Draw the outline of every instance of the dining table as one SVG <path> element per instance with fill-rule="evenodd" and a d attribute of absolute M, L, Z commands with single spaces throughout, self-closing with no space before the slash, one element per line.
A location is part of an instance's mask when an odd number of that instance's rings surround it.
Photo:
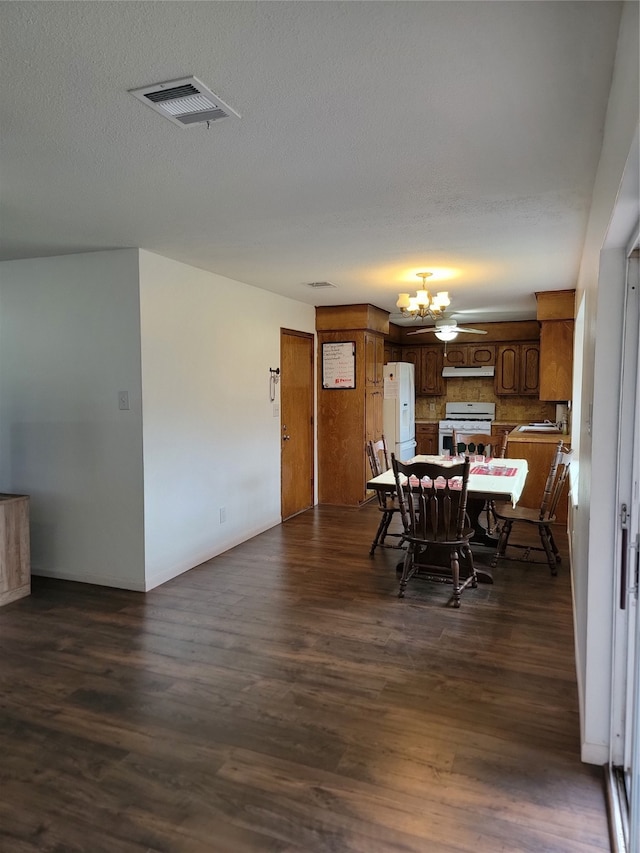
<path fill-rule="evenodd" d="M 467 513 L 470 525 L 475 530 L 470 542 L 471 546 L 487 546 L 496 549 L 498 540 L 487 529 L 482 523 L 481 516 L 487 500 L 502 502 L 510 502 L 515 508 L 524 488 L 528 472 L 528 463 L 526 459 L 488 458 L 480 456 L 470 456 L 470 470 L 467 491 Z M 396 485 L 393 469 L 388 470 L 366 482 L 368 489 L 395 493 Z M 463 461 L 462 457 L 427 455 L 418 455 L 406 460 L 407 463 L 426 462 L 447 466 L 458 464 Z M 478 580 L 492 584 L 493 578 L 489 569 L 477 568 Z M 401 485 L 405 483 L 405 476 L 401 475 Z"/>

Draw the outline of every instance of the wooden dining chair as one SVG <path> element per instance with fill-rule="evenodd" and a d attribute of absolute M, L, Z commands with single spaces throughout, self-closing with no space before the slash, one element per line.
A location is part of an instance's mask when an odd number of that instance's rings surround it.
<path fill-rule="evenodd" d="M 453 588 L 450 600 L 457 609 L 460 605 L 462 592 L 468 587 L 477 587 L 477 578 L 469 541 L 474 531 L 467 521 L 466 510 L 469 470 L 469 460 L 453 465 L 442 465 L 427 462 L 401 463 L 392 453 L 391 457 L 403 526 L 406 549 L 398 595 L 403 598 L 408 581 L 416 574 L 434 581 L 451 583 Z"/>
<path fill-rule="evenodd" d="M 456 455 L 479 454 L 496 458 L 504 458 L 506 453 L 508 434 L 508 430 L 499 433 L 483 434 L 472 434 L 453 431 L 453 447 Z"/>
<path fill-rule="evenodd" d="M 453 447 L 457 455 L 479 454 L 496 458 L 504 458 L 506 453 L 509 430 L 487 434 L 470 434 L 453 431 Z M 494 500 L 487 500 L 484 508 L 487 520 L 487 531 L 490 535 L 496 531 L 498 523 L 498 519 Z"/>
<path fill-rule="evenodd" d="M 544 551 L 552 575 L 557 575 L 557 567 L 562 560 L 555 542 L 551 526 L 555 519 L 556 509 L 568 476 L 573 453 L 560 440 L 550 466 L 539 510 L 516 506 L 515 509 L 507 504 L 495 511 L 502 524 L 496 551 L 491 564 L 495 568 L 499 558 L 504 557 L 507 546 L 524 550 L 522 560 L 527 560 L 531 551 Z M 541 547 L 528 545 L 512 544 L 509 541 L 513 526 L 523 524 L 530 529 L 537 529 L 541 542 Z"/>
<path fill-rule="evenodd" d="M 392 545 L 385 542 L 386 537 L 402 539 L 402 533 L 389 533 L 389 527 L 394 515 L 399 512 L 399 507 L 396 493 L 376 490 L 378 506 L 382 516 L 368 555 L 373 556 L 377 547 L 400 548 L 401 542 Z M 366 447 L 372 478 L 390 469 L 389 455 L 384 434 L 380 440 L 367 442 Z"/>

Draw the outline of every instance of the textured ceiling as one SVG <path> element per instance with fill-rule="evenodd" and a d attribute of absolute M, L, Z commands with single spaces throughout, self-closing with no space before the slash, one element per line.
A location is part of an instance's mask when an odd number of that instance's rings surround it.
<path fill-rule="evenodd" d="M 418 270 L 434 270 L 439 289 L 449 289 L 460 319 L 517 319 L 535 316 L 534 291 L 574 287 L 600 149 L 620 16 L 618 2 L 326 2 L 22 2 L 0 3 L 1 221 L 0 259 L 12 259 L 135 246 L 315 305 L 370 302 L 393 312 L 398 290 L 416 291 Z M 128 94 L 128 89 L 193 74 L 242 115 L 206 126 L 179 128 Z M 317 292 L 303 284 L 329 280 L 338 288 Z"/>

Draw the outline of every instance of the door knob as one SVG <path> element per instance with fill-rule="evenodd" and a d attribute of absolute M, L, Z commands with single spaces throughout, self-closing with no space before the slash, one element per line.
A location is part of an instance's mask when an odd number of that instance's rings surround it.
<path fill-rule="evenodd" d="M 288 435 L 284 435 L 283 437 L 283 441 L 285 441 L 290 440 L 290 436 Z"/>

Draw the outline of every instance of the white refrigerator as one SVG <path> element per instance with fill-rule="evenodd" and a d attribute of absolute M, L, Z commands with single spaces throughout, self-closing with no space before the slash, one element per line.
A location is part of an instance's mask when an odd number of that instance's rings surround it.
<path fill-rule="evenodd" d="M 416 442 L 415 437 L 415 389 L 414 364 L 406 362 L 392 362 L 384 365 L 384 384 L 383 429 L 389 452 L 393 452 L 400 461 L 407 461 L 415 455 Z"/>

